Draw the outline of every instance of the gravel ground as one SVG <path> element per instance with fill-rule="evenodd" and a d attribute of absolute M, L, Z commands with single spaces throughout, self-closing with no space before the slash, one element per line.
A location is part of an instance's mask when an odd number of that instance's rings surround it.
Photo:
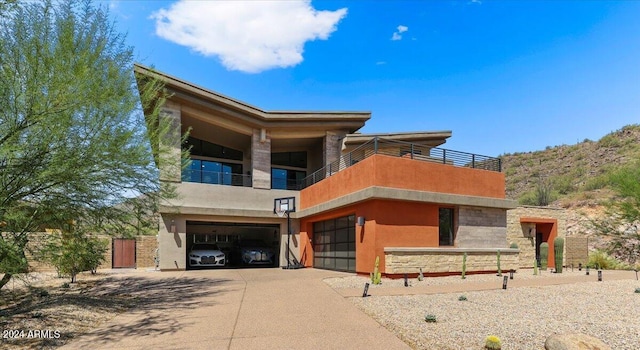
<path fill-rule="evenodd" d="M 16 277 L 0 291 L 0 329 L 3 333 L 0 337 L 0 349 L 52 349 L 62 346 L 70 340 L 94 328 L 98 325 L 132 308 L 136 299 L 128 295 L 113 294 L 106 296 L 95 294 L 102 283 L 110 280 L 110 276 L 103 273 L 95 274 L 83 273 L 78 276 L 78 281 L 67 288 L 62 287 L 63 282 L 69 282 L 68 278 L 62 279 L 51 273 L 32 273 Z"/>
<path fill-rule="evenodd" d="M 410 278 L 409 282 L 411 286 L 447 285 L 474 282 L 484 282 L 493 281 L 499 284 L 502 281 L 494 274 L 476 274 L 474 275 L 468 275 L 463 279 L 459 276 L 433 277 L 424 277 L 423 281 L 418 281 L 417 278 Z M 364 276 L 352 276 L 331 278 L 324 279 L 324 282 L 335 289 L 356 288 L 362 289 L 365 283 L 371 283 L 370 277 Z M 561 274 L 555 274 L 548 271 L 542 271 L 542 275 L 533 275 L 532 270 L 525 270 L 515 273 L 513 278 L 520 279 L 533 279 L 543 277 L 547 278 L 560 279 L 570 276 L 583 276 L 586 271 L 570 270 L 566 270 Z M 381 285 L 370 285 L 370 289 L 394 287 L 404 287 L 404 279 L 393 279 L 383 278 Z M 591 274 L 596 278 L 596 271 L 591 271 Z M 507 273 L 502 275 L 509 275 Z"/>
<path fill-rule="evenodd" d="M 503 350 L 544 349 L 544 343 L 547 337 L 556 333 L 580 332 L 599 338 L 616 350 L 640 350 L 640 293 L 634 292 L 640 285 L 636 280 L 608 281 L 604 282 L 590 282 L 540 287 L 524 287 L 499 290 L 427 295 L 385 296 L 372 296 L 365 298 L 351 298 L 352 302 L 415 349 L 482 349 L 487 335 L 496 335 L 502 340 Z M 433 285 L 471 281 L 485 281 L 498 279 L 495 275 L 473 275 L 462 281 L 461 276 L 426 278 L 421 282 L 411 279 L 412 285 L 426 284 Z M 370 279 L 360 276 L 350 276 L 343 278 L 332 278 L 324 281 L 334 288 L 360 288 Z M 403 287 L 404 280 L 384 280 L 382 284 L 370 288 Z M 428 323 L 424 321 L 426 313 L 437 316 L 437 323 Z M 553 279 L 578 273 L 569 271 L 560 275 L 544 273 Z M 530 273 L 521 273 L 517 278 L 537 278 Z M 467 297 L 467 301 L 457 300 L 463 294 Z"/>

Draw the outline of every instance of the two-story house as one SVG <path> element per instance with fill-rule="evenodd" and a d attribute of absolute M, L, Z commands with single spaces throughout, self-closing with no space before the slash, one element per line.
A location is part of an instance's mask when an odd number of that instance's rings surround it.
<path fill-rule="evenodd" d="M 448 131 L 383 134 L 362 134 L 358 132 L 371 117 L 371 112 L 352 112 L 266 111 L 165 74 L 136 65 L 136 73 L 161 77 L 171 95 L 163 107 L 162 118 L 168 118 L 176 130 L 160 142 L 179 158 L 179 150 L 186 147 L 191 150 L 189 167 L 181 171 L 166 169 L 160 161 L 161 181 L 173 182 L 180 196 L 160 209 L 159 240 L 160 270 L 182 270 L 188 267 L 188 251 L 195 242 L 215 242 L 223 249 L 244 240 L 260 240 L 276 251 L 278 265 L 285 267 L 288 245 L 292 261 L 310 267 L 365 273 L 373 272 L 376 256 L 380 261 L 379 270 L 388 275 L 416 274 L 421 268 L 424 273 L 439 274 L 455 273 L 462 269 L 462 256 L 467 256 L 467 271 L 496 271 L 496 253 L 502 251 L 502 269 L 517 268 L 517 249 L 509 249 L 507 241 L 507 209 L 515 208 L 516 203 L 505 198 L 505 181 L 499 159 L 440 148 L 452 134 Z M 274 199 L 285 197 L 295 197 L 296 211 L 289 213 L 291 238 L 287 237 L 287 218 L 274 215 Z M 180 135 L 189 129 L 191 134 L 186 142 L 181 142 Z"/>

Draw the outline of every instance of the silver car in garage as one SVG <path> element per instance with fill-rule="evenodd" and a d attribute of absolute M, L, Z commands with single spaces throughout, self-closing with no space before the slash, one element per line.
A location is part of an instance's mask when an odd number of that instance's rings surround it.
<path fill-rule="evenodd" d="M 194 267 L 200 266 L 204 267 L 208 266 L 210 267 L 214 267 L 218 266 L 221 267 L 225 266 L 226 262 L 225 254 L 221 251 L 217 245 L 212 243 L 195 243 L 192 247 L 189 253 L 189 266 Z"/>
<path fill-rule="evenodd" d="M 241 262 L 244 265 L 275 265 L 275 254 L 274 250 L 266 245 L 263 241 L 259 240 L 255 240 L 245 240 L 240 242 L 239 247 Z"/>

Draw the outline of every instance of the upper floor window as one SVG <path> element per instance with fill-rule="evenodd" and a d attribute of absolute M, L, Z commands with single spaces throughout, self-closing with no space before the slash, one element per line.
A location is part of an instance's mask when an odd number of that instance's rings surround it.
<path fill-rule="evenodd" d="M 274 165 L 293 167 L 300 168 L 307 168 L 307 151 L 299 151 L 297 152 L 277 152 L 271 154 L 271 163 Z"/>
<path fill-rule="evenodd" d="M 278 189 L 299 190 L 299 185 L 302 180 L 306 177 L 306 172 L 302 171 L 287 169 L 276 168 L 272 168 L 271 185 L 271 189 Z"/>
<path fill-rule="evenodd" d="M 182 181 L 212 184 L 230 185 L 237 186 L 245 186 L 246 179 L 242 173 L 242 164 L 237 164 L 227 163 L 195 159 L 192 159 L 189 167 L 183 170 L 182 175 Z"/>
<path fill-rule="evenodd" d="M 183 145 L 183 148 L 188 149 L 190 148 L 190 155 L 233 160 L 242 161 L 243 159 L 243 152 L 241 151 L 230 148 L 192 137 L 189 137 Z"/>

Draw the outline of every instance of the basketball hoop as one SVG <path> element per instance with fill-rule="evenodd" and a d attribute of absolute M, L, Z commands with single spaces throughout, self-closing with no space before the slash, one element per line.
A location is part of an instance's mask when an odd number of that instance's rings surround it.
<path fill-rule="evenodd" d="M 274 207 L 273 212 L 279 216 L 280 217 L 284 217 L 284 215 L 291 212 L 295 212 L 295 197 L 288 197 L 284 198 L 276 198 L 274 201 Z"/>
<path fill-rule="evenodd" d="M 282 267 L 284 269 L 295 269 L 304 267 L 298 263 L 294 264 L 291 263 L 290 253 L 291 233 L 290 213 L 296 211 L 295 202 L 295 197 L 286 197 L 284 198 L 278 198 L 274 199 L 274 207 L 273 212 L 281 218 L 286 214 L 287 220 L 287 240 L 286 255 L 287 265 Z"/>

